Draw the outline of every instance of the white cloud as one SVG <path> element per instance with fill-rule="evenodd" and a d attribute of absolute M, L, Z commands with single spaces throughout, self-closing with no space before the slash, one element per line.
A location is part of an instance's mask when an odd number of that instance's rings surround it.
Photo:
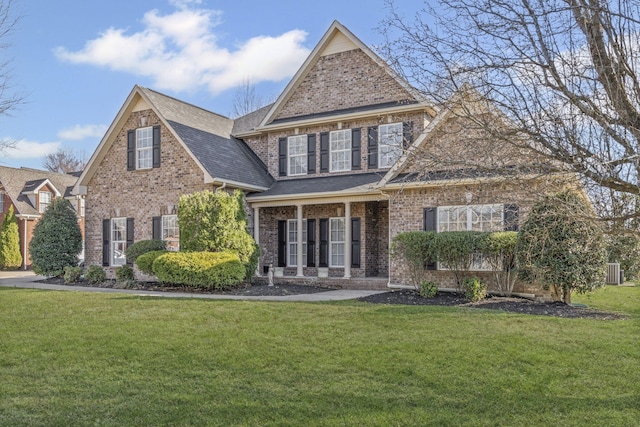
<path fill-rule="evenodd" d="M 142 20 L 145 29 L 129 35 L 126 29 L 109 28 L 95 39 L 87 41 L 81 50 L 71 51 L 64 47 L 58 47 L 54 51 L 58 59 L 76 64 L 88 64 L 151 78 L 155 87 L 177 91 L 193 90 L 204 86 L 214 94 L 238 86 L 248 79 L 256 84 L 262 81 L 279 81 L 293 75 L 309 54 L 309 50 L 303 46 L 307 33 L 301 30 L 292 30 L 278 36 L 259 36 L 240 43 L 231 51 L 218 45 L 214 28 L 221 23 L 221 11 L 199 8 L 200 0 L 169 0 L 178 10 L 163 16 L 157 9 L 146 12 Z"/>
<path fill-rule="evenodd" d="M 63 140 L 72 140 L 76 141 L 83 140 L 89 138 L 101 138 L 105 133 L 107 129 L 107 125 L 74 125 L 76 126 L 59 131 L 57 136 Z"/>
<path fill-rule="evenodd" d="M 61 144 L 60 142 L 48 142 L 42 143 L 24 140 L 18 140 L 14 147 L 6 149 L 4 153 L 8 159 L 31 159 L 40 158 L 57 151 Z"/>

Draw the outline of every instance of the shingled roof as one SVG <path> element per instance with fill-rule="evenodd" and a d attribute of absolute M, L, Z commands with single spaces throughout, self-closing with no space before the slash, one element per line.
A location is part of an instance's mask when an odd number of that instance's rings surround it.
<path fill-rule="evenodd" d="M 36 208 L 31 202 L 27 194 L 32 193 L 48 181 L 60 194 L 58 195 L 68 197 L 71 195 L 71 189 L 78 178 L 69 174 L 64 174 L 28 168 L 13 168 L 4 166 L 0 166 L 0 181 L 6 193 L 12 200 L 16 210 L 16 214 L 27 215 L 40 215 Z"/>

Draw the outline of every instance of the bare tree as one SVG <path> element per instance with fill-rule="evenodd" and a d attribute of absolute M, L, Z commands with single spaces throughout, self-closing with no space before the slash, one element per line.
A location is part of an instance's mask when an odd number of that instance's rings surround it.
<path fill-rule="evenodd" d="M 9 66 L 9 61 L 5 60 L 4 62 L 0 62 L 0 116 L 8 116 L 14 110 L 24 101 L 24 97 L 16 93 L 11 84 L 11 70 Z M 0 0 L 0 50 L 5 50 L 8 46 L 8 38 L 15 29 L 19 19 L 15 17 L 13 13 L 13 0 Z M 6 152 L 6 150 L 15 146 L 16 141 L 9 139 L 0 139 L 0 153 Z"/>
<path fill-rule="evenodd" d="M 261 97 L 256 94 L 255 86 L 250 79 L 244 79 L 241 86 L 237 88 L 236 92 L 234 93 L 233 104 L 231 115 L 231 117 L 236 118 L 254 111 L 264 106 L 268 103 Z"/>
<path fill-rule="evenodd" d="M 487 110 L 496 109 L 504 116 L 508 126 L 496 125 L 495 114 L 477 114 L 478 108 L 456 108 L 455 113 L 485 132 L 492 140 L 534 152 L 544 163 L 543 171 L 576 173 L 595 190 L 604 188 L 611 199 L 620 201 L 639 194 L 640 144 L 640 2 L 633 0 L 441 0 L 427 4 L 410 18 L 400 15 L 392 0 L 387 0 L 389 14 L 379 27 L 387 37 L 381 51 L 396 69 L 444 110 L 455 108 L 448 101 L 452 95 L 463 90 L 477 94 L 476 103 L 484 102 Z M 607 213 L 622 219 L 640 215 L 636 202 L 618 204 Z M 458 161 L 472 163 L 476 155 Z"/>
<path fill-rule="evenodd" d="M 79 157 L 70 149 L 58 149 L 56 152 L 46 155 L 43 162 L 43 167 L 47 170 L 54 172 L 65 173 L 78 172 L 82 170 L 86 164 L 85 156 Z"/>

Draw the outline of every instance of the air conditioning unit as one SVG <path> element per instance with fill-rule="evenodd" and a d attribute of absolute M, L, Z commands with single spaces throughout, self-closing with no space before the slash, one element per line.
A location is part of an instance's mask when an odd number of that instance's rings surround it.
<path fill-rule="evenodd" d="M 606 284 L 617 285 L 621 285 L 621 272 L 619 263 L 608 263 L 607 266 Z"/>

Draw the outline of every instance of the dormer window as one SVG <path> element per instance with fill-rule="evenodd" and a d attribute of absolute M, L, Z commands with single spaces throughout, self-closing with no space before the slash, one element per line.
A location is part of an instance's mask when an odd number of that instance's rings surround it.
<path fill-rule="evenodd" d="M 142 128 L 136 129 L 136 169 L 148 169 L 152 168 L 153 150 L 153 128 L 151 127 Z"/>
<path fill-rule="evenodd" d="M 38 194 L 38 207 L 39 213 L 43 213 L 46 209 L 51 203 L 51 193 L 47 191 L 40 191 Z"/>

